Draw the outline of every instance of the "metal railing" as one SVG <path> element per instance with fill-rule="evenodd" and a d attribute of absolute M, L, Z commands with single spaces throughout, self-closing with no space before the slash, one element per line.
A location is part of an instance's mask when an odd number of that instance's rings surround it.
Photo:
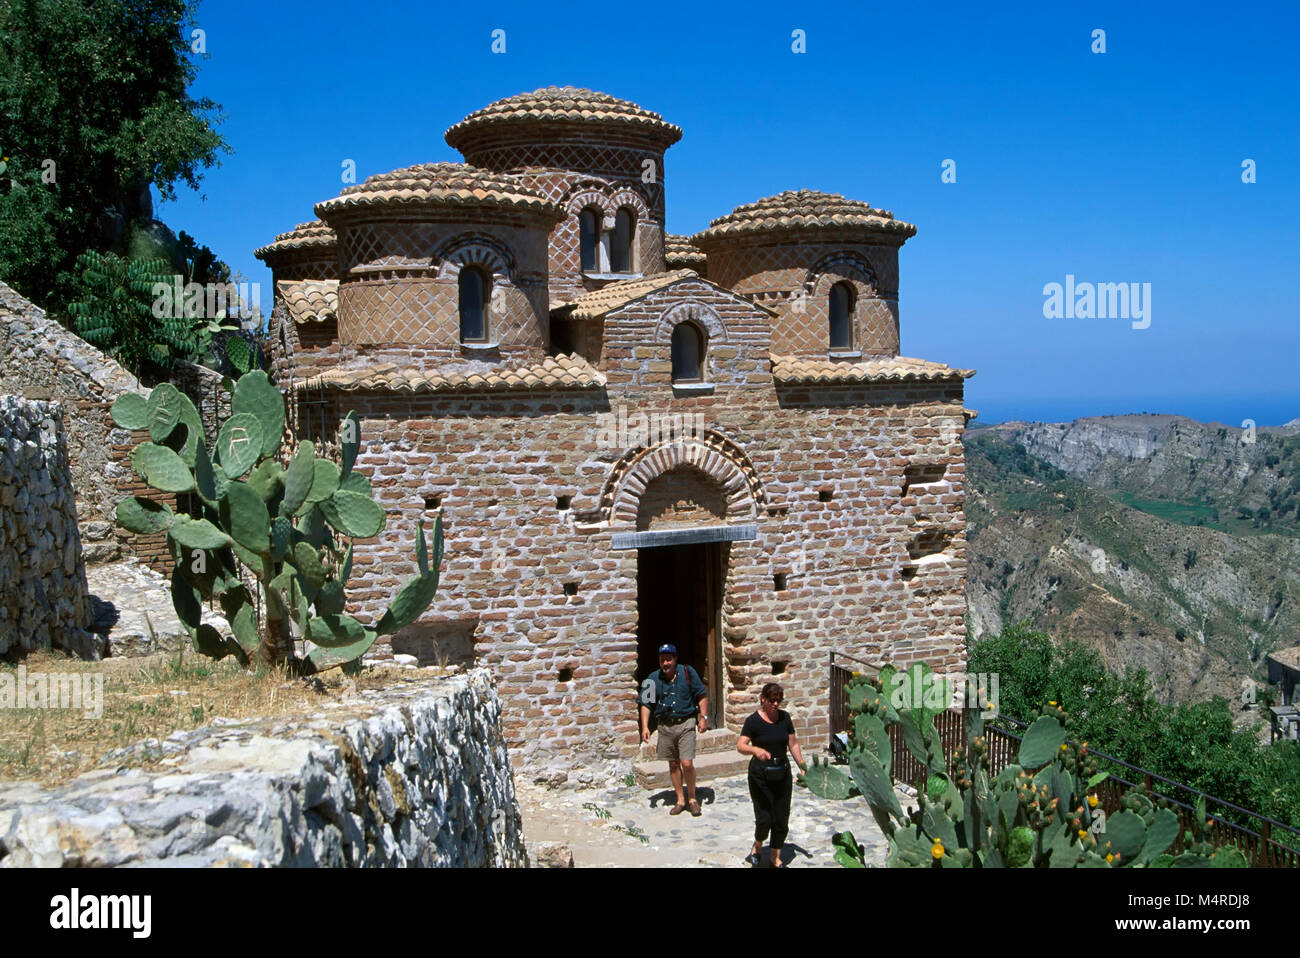
<path fill-rule="evenodd" d="M 1121 809 L 1124 792 L 1141 785 L 1155 802 L 1163 800 L 1179 817 L 1183 828 L 1170 851 L 1177 854 L 1184 846 L 1183 832 L 1191 830 L 1198 798 L 1206 799 L 1207 840 L 1216 846 L 1229 844 L 1238 848 L 1253 867 L 1300 867 L 1300 829 L 1244 808 L 1091 748 L 1090 753 L 1110 776 L 1093 790 L 1098 796 L 1099 806 L 1109 815 Z M 876 675 L 881 665 L 832 651 L 830 666 L 830 735 L 848 732 L 848 717 L 846 686 L 855 671 Z M 1021 737 L 993 723 L 1024 729 L 1027 724 L 1000 714 L 995 721 L 985 724 L 991 775 L 995 776 L 1002 768 L 1017 762 Z M 914 786 L 926 772 L 923 765 L 908 751 L 899 725 L 889 726 L 892 758 L 891 776 L 894 781 Z M 936 716 L 934 724 L 942 745 L 946 771 L 951 772 L 953 760 L 965 744 L 962 710 L 952 708 Z M 1256 828 L 1233 822 L 1213 813 L 1210 808 L 1226 809 L 1259 824 Z M 1128 778 L 1100 763 L 1123 769 Z M 853 669 L 839 661 L 846 660 L 864 668 Z M 901 671 L 909 666 L 897 665 Z"/>

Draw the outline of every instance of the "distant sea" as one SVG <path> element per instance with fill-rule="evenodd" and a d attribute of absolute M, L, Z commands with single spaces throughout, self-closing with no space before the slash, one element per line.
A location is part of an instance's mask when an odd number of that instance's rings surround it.
<path fill-rule="evenodd" d="M 1048 396 L 981 400 L 977 394 L 966 396 L 966 407 L 978 409 L 978 423 L 984 425 L 1015 420 L 1046 422 L 1069 422 L 1080 418 L 1143 413 L 1178 415 L 1202 422 L 1215 422 L 1237 426 L 1249 418 L 1258 426 L 1279 426 L 1300 416 L 1300 390 L 1295 395 L 1258 397 L 1199 396 L 1125 397 L 1112 398 L 1094 397 L 1068 399 Z"/>

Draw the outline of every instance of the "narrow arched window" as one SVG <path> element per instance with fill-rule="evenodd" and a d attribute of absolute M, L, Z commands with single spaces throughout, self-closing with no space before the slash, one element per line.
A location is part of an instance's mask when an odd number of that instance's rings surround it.
<path fill-rule="evenodd" d="M 461 340 L 465 342 L 485 342 L 487 338 L 487 304 L 489 299 L 488 278 L 481 269 L 472 266 L 461 268 L 458 279 L 458 286 Z"/>
<path fill-rule="evenodd" d="M 845 281 L 834 283 L 829 292 L 829 331 L 830 349 L 852 349 L 852 319 L 855 297 L 853 285 Z"/>
<path fill-rule="evenodd" d="M 580 239 L 580 256 L 581 270 L 585 272 L 594 272 L 599 270 L 599 261 L 598 257 L 600 214 L 594 210 L 589 208 L 581 211 L 579 215 Z"/>
<path fill-rule="evenodd" d="M 635 219 L 633 213 L 626 208 L 621 208 L 616 212 L 615 223 L 610 244 L 610 267 L 612 272 L 623 273 L 633 271 L 633 257 L 632 244 L 635 227 Z"/>
<path fill-rule="evenodd" d="M 671 355 L 672 379 L 674 383 L 703 382 L 704 336 L 697 326 L 689 322 L 682 322 L 673 328 L 671 339 Z"/>

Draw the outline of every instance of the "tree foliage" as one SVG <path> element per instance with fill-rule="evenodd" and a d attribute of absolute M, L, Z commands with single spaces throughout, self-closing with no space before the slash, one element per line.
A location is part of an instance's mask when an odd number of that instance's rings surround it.
<path fill-rule="evenodd" d="M 68 307 L 77 333 L 88 342 L 107 352 L 136 374 L 169 370 L 177 359 L 187 359 L 195 353 L 196 344 L 191 322 L 166 298 L 165 309 L 155 310 L 155 286 L 161 284 L 170 290 L 172 286 L 171 266 L 163 259 L 128 260 L 110 253 L 104 255 L 89 250 L 76 260 L 82 278 L 78 299 Z"/>
<path fill-rule="evenodd" d="M 130 220 L 139 214 L 139 199 L 152 183 L 164 199 L 174 198 L 179 183 L 197 189 L 203 174 L 229 146 L 214 128 L 220 117 L 217 103 L 187 94 L 197 72 L 191 57 L 189 30 L 196 6 L 181 0 L 0 0 L 0 155 L 7 157 L 7 171 L 0 179 L 0 226 L 7 240 L 0 247 L 0 278 L 33 299 L 58 305 L 71 299 L 72 266 L 78 251 L 106 248 L 102 226 L 106 208 Z"/>
<path fill-rule="evenodd" d="M 1056 702 L 1074 716 L 1074 733 L 1096 750 L 1244 807 L 1300 828 L 1300 742 L 1261 745 L 1257 731 L 1236 729 L 1230 704 L 1220 697 L 1198 703 L 1167 705 L 1157 701 L 1144 669 L 1129 669 L 1120 677 L 1105 668 L 1096 650 L 1071 640 L 1056 646 L 1049 636 L 1020 624 L 971 644 L 968 670 L 1000 674 L 998 712 L 1016 718 L 1027 717 L 1040 702 Z"/>

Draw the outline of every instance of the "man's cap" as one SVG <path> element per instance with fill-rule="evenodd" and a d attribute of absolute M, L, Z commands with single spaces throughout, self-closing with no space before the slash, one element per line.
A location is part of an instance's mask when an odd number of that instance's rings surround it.
<path fill-rule="evenodd" d="M 677 657 L 677 650 L 674 644 L 664 644 L 658 649 L 658 655 L 669 654 Z"/>

